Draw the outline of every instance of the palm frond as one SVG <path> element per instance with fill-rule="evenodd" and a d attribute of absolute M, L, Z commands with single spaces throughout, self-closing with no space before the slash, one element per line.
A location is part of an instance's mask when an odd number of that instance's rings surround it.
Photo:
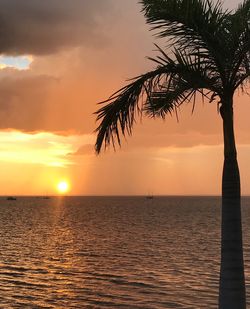
<path fill-rule="evenodd" d="M 243 19 L 249 20 L 250 18 L 250 1 L 248 0 L 244 0 L 243 2 L 239 4 L 237 9 L 234 14 L 234 15 L 237 19 L 238 17 L 241 18 L 245 18 Z"/>
<path fill-rule="evenodd" d="M 153 29 L 157 30 L 160 37 L 165 37 L 170 38 L 169 45 L 182 50 L 188 50 L 190 54 L 195 54 L 198 49 L 200 56 L 203 52 L 202 59 L 216 68 L 220 75 L 224 89 L 236 89 L 241 81 L 247 79 L 249 73 L 250 33 L 250 0 L 243 1 L 234 12 L 223 10 L 222 1 L 200 0 L 141 0 L 143 10 L 147 23 L 151 24 Z"/>
<path fill-rule="evenodd" d="M 235 88 L 241 83 L 240 81 L 246 77 L 250 72 L 249 68 L 250 52 L 250 0 L 246 0 L 241 4 L 235 12 L 230 18 L 230 28 L 229 26 L 231 40 L 229 50 L 232 58 L 231 65 L 229 69 L 230 73 L 230 84 Z"/>
<path fill-rule="evenodd" d="M 97 118 L 100 123 L 96 130 L 97 134 L 96 148 L 96 152 L 99 153 L 104 143 L 105 149 L 110 143 L 115 147 L 116 141 L 120 146 L 121 140 L 120 135 L 131 135 L 136 116 L 144 114 L 152 116 L 158 116 L 165 117 L 166 114 L 171 114 L 177 110 L 185 101 L 189 101 L 194 95 L 196 91 L 200 91 L 202 95 L 207 96 L 200 89 L 206 88 L 213 94 L 218 94 L 221 87 L 221 82 L 219 77 L 211 70 L 211 66 L 207 66 L 206 62 L 202 62 L 199 55 L 191 56 L 187 53 L 175 50 L 174 55 L 174 61 L 169 57 L 159 48 L 160 56 L 154 61 L 159 65 L 155 70 L 135 78 L 132 82 L 115 93 L 108 99 L 101 103 L 107 103 L 96 112 Z"/>
<path fill-rule="evenodd" d="M 132 129 L 136 116 L 142 114 L 142 104 L 143 100 L 140 100 L 145 92 L 147 88 L 158 82 L 162 75 L 166 72 L 166 67 L 161 67 L 153 71 L 147 73 L 136 78 L 129 84 L 113 94 L 110 98 L 102 102 L 107 104 L 98 110 L 95 114 L 97 114 L 97 121 L 102 121 L 96 130 L 97 134 L 96 149 L 97 153 L 99 153 L 104 141 L 105 147 L 110 144 L 116 145 L 115 144 L 116 139 L 120 146 L 120 131 L 124 136 L 126 132 L 131 136 Z"/>
<path fill-rule="evenodd" d="M 217 66 L 224 62 L 225 57 L 225 53 L 222 52 L 218 53 L 218 50 L 227 52 L 224 42 L 226 33 L 225 30 L 227 19 L 230 14 L 227 10 L 223 10 L 222 5 L 220 1 L 215 2 L 208 0 L 142 0 L 141 2 L 146 20 L 148 24 L 152 25 L 152 29 L 157 30 L 160 37 L 165 37 L 170 38 L 170 46 L 173 46 L 184 49 L 188 48 L 192 50 L 203 49 L 208 59 L 215 62 Z"/>
<path fill-rule="evenodd" d="M 212 67 L 205 62 L 202 61 L 202 57 L 197 51 L 196 55 L 190 55 L 183 51 L 182 52 L 175 50 L 174 55 L 176 59 L 176 63 L 175 74 L 169 75 L 168 79 L 154 87 L 153 91 L 148 93 L 147 101 L 146 101 L 144 109 L 148 115 L 153 117 L 157 116 L 164 118 L 168 113 L 177 112 L 177 109 L 185 102 L 193 101 L 193 106 L 195 106 L 196 96 L 196 92 L 200 93 L 202 97 L 209 99 L 210 102 L 214 100 L 211 98 L 221 93 L 222 83 L 219 75 L 212 71 Z M 208 89 L 208 93 L 206 93 L 201 89 Z"/>

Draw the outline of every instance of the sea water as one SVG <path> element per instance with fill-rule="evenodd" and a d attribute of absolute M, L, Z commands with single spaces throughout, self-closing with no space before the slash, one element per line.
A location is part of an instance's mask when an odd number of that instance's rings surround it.
<path fill-rule="evenodd" d="M 33 197 L 19 197 L 14 201 L 8 201 L 3 196 L 0 200 L 0 308 L 117 308 L 191 308 L 217 308 L 220 253 L 220 197 L 155 197 L 151 200 L 144 197 L 53 197 L 49 199 Z M 243 198 L 243 219 L 245 266 L 248 306 L 250 307 L 250 198 Z"/>

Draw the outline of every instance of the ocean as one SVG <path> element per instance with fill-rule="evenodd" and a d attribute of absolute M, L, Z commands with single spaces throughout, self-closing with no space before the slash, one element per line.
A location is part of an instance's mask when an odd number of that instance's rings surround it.
<path fill-rule="evenodd" d="M 217 308 L 220 253 L 220 197 L 155 197 L 151 200 L 144 197 L 54 197 L 47 199 L 35 197 L 19 197 L 14 202 L 1 196 L 0 201 L 0 308 L 138 308 L 145 309 L 178 308 L 188 309 L 201 308 Z M 242 204 L 244 238 L 245 270 L 247 289 L 247 301 L 250 309 L 250 198 L 244 196 Z"/>

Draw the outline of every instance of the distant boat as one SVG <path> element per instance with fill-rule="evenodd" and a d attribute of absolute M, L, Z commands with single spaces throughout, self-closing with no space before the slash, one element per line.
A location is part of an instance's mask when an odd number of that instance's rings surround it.
<path fill-rule="evenodd" d="M 50 197 L 48 196 L 45 196 L 41 198 L 45 199 L 50 199 Z"/>
<path fill-rule="evenodd" d="M 16 198 L 12 196 L 10 196 L 6 198 L 8 199 L 6 200 L 16 200 Z"/>
<path fill-rule="evenodd" d="M 155 197 L 153 195 L 149 195 L 145 197 L 148 199 L 153 199 Z"/>
<path fill-rule="evenodd" d="M 50 197 L 46 191 L 46 194 L 42 195 L 41 198 L 44 199 L 50 199 Z"/>

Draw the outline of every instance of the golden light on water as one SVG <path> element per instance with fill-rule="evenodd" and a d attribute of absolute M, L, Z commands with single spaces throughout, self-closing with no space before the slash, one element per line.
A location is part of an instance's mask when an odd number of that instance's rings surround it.
<path fill-rule="evenodd" d="M 64 180 L 65 181 L 60 181 L 57 185 L 57 189 L 60 194 L 64 194 L 68 192 L 69 190 L 69 184 L 68 182 Z"/>

